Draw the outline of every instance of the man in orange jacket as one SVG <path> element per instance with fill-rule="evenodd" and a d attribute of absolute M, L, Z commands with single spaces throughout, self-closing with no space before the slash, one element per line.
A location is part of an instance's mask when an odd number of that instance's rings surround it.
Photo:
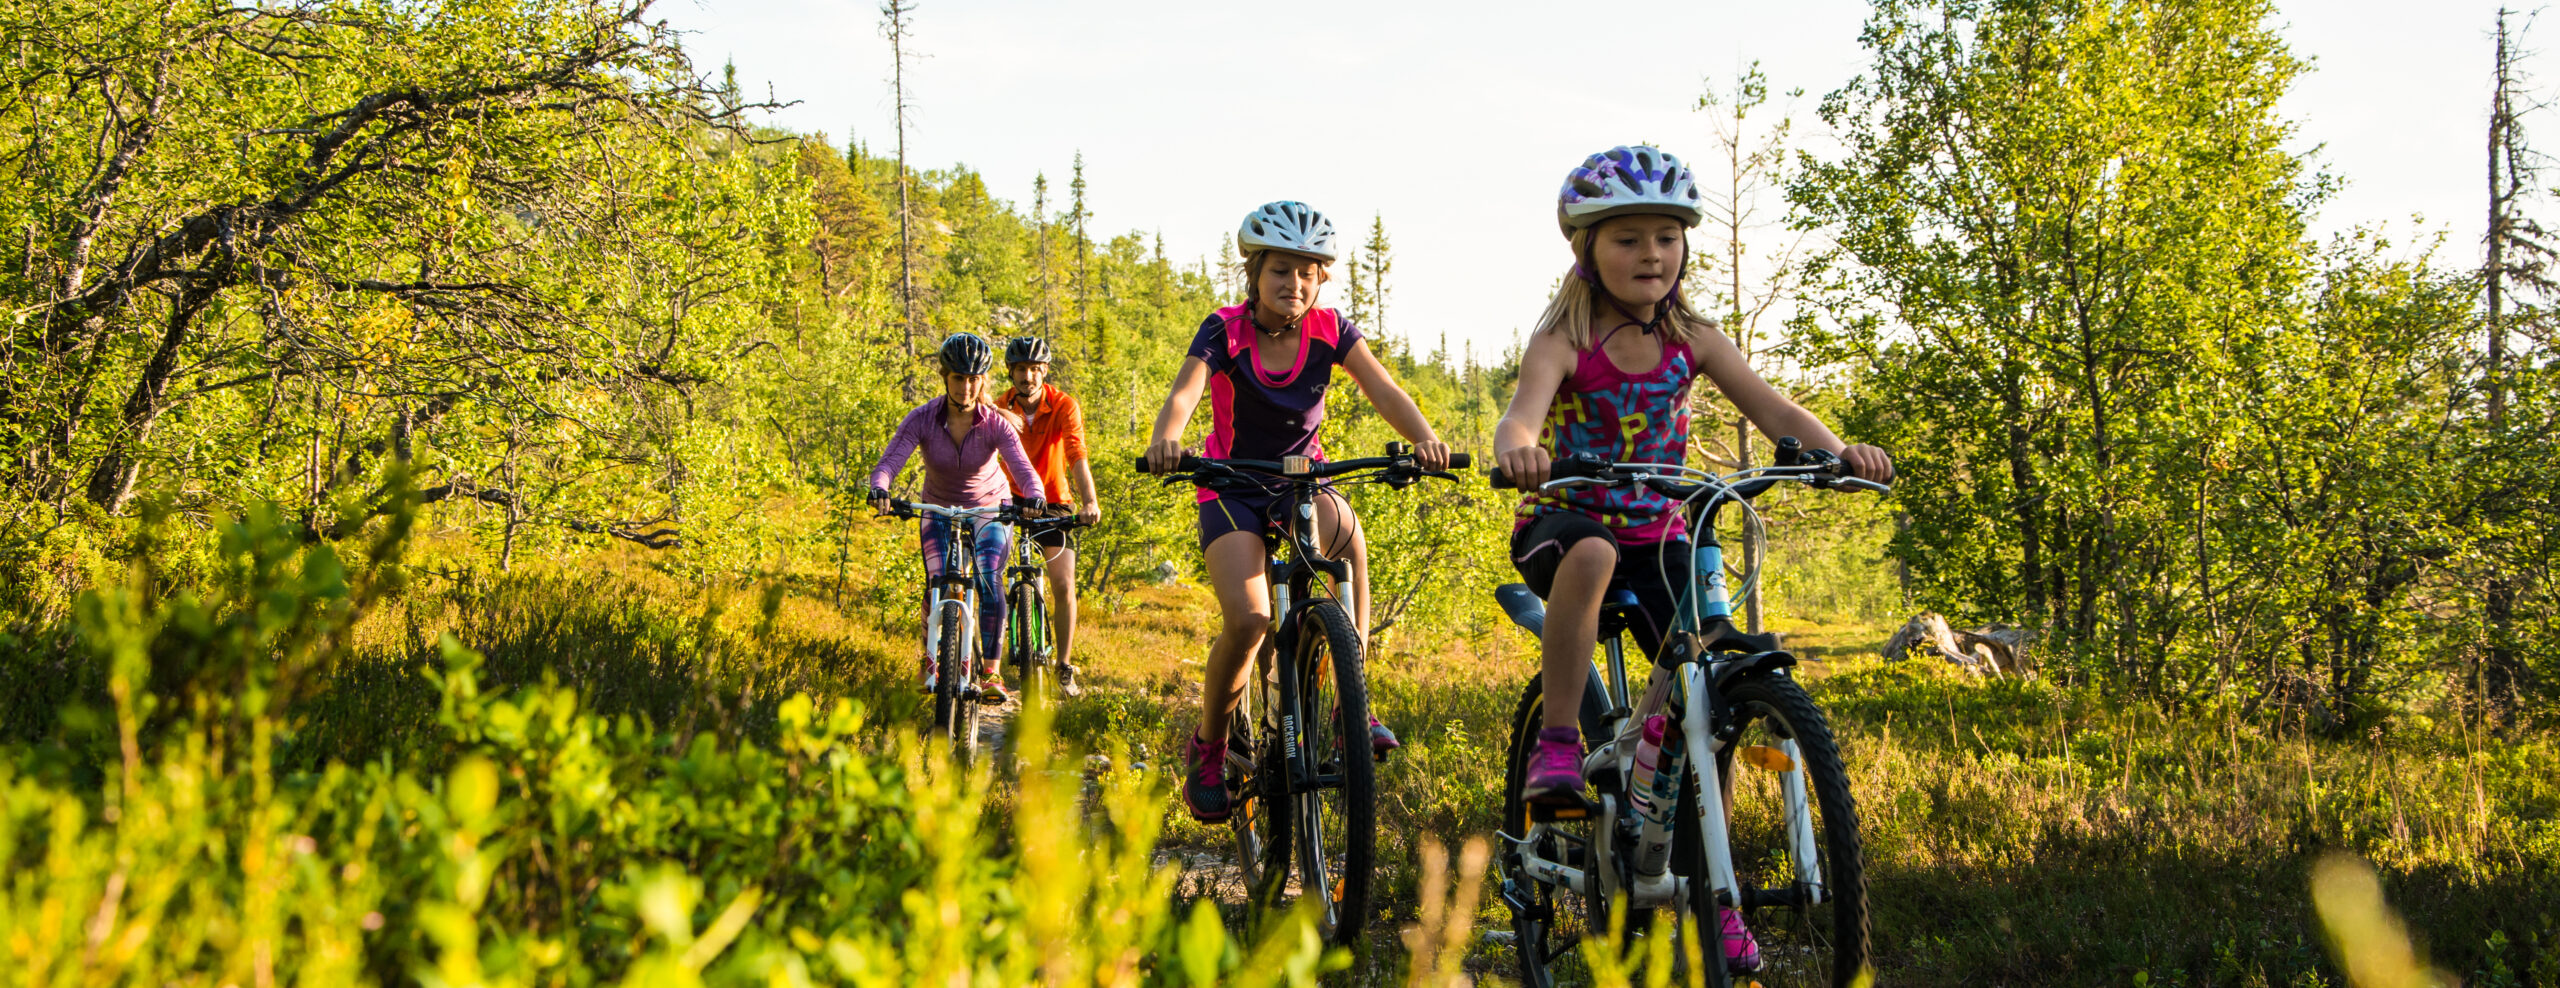
<path fill-rule="evenodd" d="M 1091 525 L 1101 517 L 1087 450 L 1080 407 L 1076 401 L 1046 381 L 1053 353 L 1047 340 L 1036 337 L 1016 337 L 1008 343 L 1005 355 L 1011 385 L 998 405 L 1020 419 L 1023 445 L 1056 512 L 1072 507 L 1080 521 Z M 1070 533 L 1051 531 L 1036 537 L 1048 558 L 1046 569 L 1052 603 L 1056 663 L 1061 690 L 1070 697 L 1081 693 L 1071 655 L 1077 610 L 1074 574 L 1075 542 Z M 1074 505 L 1064 502 L 1071 476 Z"/>

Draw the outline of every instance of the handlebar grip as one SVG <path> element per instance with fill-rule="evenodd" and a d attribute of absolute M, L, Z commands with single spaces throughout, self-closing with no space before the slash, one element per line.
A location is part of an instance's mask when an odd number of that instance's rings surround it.
<path fill-rule="evenodd" d="M 1600 478 L 1608 476 L 1616 464 L 1593 453 L 1581 453 L 1573 456 L 1553 459 L 1550 463 L 1549 480 L 1576 478 Z M 1494 467 L 1489 474 L 1489 480 L 1494 489 L 1518 489 L 1500 467 Z"/>
<path fill-rule="evenodd" d="M 1461 452 L 1450 454 L 1448 469 L 1453 470 L 1463 470 L 1471 467 L 1471 454 Z"/>
<path fill-rule="evenodd" d="M 1183 473 L 1196 471 L 1200 464 L 1200 459 L 1195 454 L 1185 453 L 1178 460 L 1172 472 Z M 1152 473 L 1149 457 L 1144 454 L 1138 454 L 1134 461 L 1136 471 L 1143 474 Z"/>

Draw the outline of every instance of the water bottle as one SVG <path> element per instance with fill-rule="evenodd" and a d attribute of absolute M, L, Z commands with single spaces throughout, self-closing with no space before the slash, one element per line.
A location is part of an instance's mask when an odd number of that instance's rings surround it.
<path fill-rule="evenodd" d="M 1657 715 L 1647 719 L 1635 757 L 1635 771 L 1630 793 L 1640 824 L 1634 859 L 1635 873 L 1640 876 L 1659 877 L 1667 868 L 1673 815 L 1679 798 L 1678 780 L 1679 752 L 1675 749 L 1665 754 L 1663 744 L 1667 731 L 1667 718 Z"/>

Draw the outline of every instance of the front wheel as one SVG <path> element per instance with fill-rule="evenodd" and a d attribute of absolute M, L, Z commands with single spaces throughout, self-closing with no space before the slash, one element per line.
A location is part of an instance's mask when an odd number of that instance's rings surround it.
<path fill-rule="evenodd" d="M 1757 940 L 1764 962 L 1755 979 L 1768 986 L 1849 986 L 1870 963 L 1870 917 L 1856 807 L 1840 752 L 1824 717 L 1794 678 L 1766 673 L 1734 681 L 1725 691 L 1739 735 L 1719 756 L 1720 772 L 1732 795 L 1728 817 L 1731 858 L 1743 892 L 1745 919 Z M 1712 903 L 1697 904 L 1705 916 Z"/>
<path fill-rule="evenodd" d="M 1045 626 L 1042 595 L 1037 586 L 1027 581 L 1014 584 L 1008 595 L 1007 663 L 1014 668 L 1024 703 L 1054 699 L 1054 674 L 1045 661 Z"/>
<path fill-rule="evenodd" d="M 1316 599 L 1289 614 L 1293 626 L 1284 646 L 1292 657 L 1286 674 L 1296 677 L 1295 722 L 1303 726 L 1295 778 L 1285 783 L 1294 810 L 1287 825 L 1296 851 L 1300 896 L 1320 896 L 1319 932 L 1329 943 L 1356 945 L 1369 917 L 1375 864 L 1375 765 L 1367 728 L 1369 707 L 1358 635 L 1338 602 Z"/>
<path fill-rule="evenodd" d="M 966 675 L 965 663 L 966 633 L 965 609 L 955 601 L 944 600 L 936 617 L 939 627 L 936 657 L 933 721 L 933 734 L 957 750 L 962 743 L 959 725 L 964 715 L 964 708 L 975 708 L 974 700 L 961 694 Z"/>

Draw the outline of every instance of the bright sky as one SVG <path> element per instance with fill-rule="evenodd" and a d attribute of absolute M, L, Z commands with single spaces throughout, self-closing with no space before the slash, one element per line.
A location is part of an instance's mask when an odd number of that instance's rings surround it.
<path fill-rule="evenodd" d="M 1084 154 L 1096 235 L 1160 231 L 1178 263 L 1213 257 L 1246 212 L 1268 199 L 1300 199 L 1327 213 L 1357 242 L 1382 215 L 1394 247 L 1386 330 L 1429 346 L 1442 334 L 1495 354 L 1534 316 L 1569 258 L 1553 222 L 1553 190 L 1583 155 L 1621 143 L 1651 142 L 1696 161 L 1710 151 L 1709 119 L 1694 110 L 1698 96 L 1758 59 L 1775 89 L 1804 89 L 1792 105 L 1801 135 L 1822 141 L 1814 105 L 1866 65 L 1857 41 L 1867 4 L 1850 0 L 1588 6 L 1479 0 L 1439 3 L 1309 0 L 1285 5 L 1163 0 L 1069 3 L 1052 0 L 920 0 L 912 21 L 910 162 L 926 168 L 963 163 L 983 174 L 993 193 L 1028 209 L 1037 172 L 1062 199 L 1075 154 Z M 2291 0 L 2275 17 L 2296 53 L 2315 62 L 2284 103 L 2320 166 L 2349 183 L 2315 221 L 2322 233 L 2384 222 L 2405 238 L 2414 214 L 2451 237 L 2439 260 L 2465 264 L 2482 231 L 2483 128 L 2495 3 L 2471 0 L 2419 5 L 2380 0 Z M 848 130 L 880 154 L 893 146 L 889 53 L 876 4 L 832 0 L 662 0 L 655 13 L 681 29 L 706 74 L 733 59 L 747 93 L 800 101 L 771 122 L 843 141 Z"/>

